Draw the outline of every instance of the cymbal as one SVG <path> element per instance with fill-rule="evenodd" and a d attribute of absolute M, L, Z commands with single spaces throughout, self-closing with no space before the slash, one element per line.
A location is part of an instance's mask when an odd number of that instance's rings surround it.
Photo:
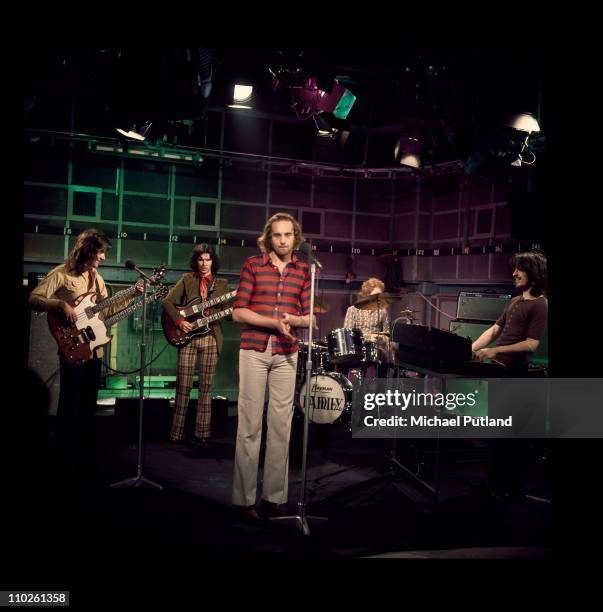
<path fill-rule="evenodd" d="M 367 309 L 381 307 L 389 305 L 399 301 L 403 298 L 400 295 L 382 292 L 382 293 L 373 294 L 358 300 L 354 305 L 360 309 Z"/>

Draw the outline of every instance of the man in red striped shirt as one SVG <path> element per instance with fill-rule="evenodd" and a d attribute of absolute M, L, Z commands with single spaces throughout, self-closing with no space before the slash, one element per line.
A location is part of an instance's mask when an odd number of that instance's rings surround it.
<path fill-rule="evenodd" d="M 233 320 L 244 324 L 241 336 L 239 369 L 238 424 L 232 498 L 233 504 L 241 506 L 247 516 L 256 518 L 256 492 L 266 383 L 269 389 L 266 448 L 261 509 L 266 514 L 275 516 L 283 512 L 288 496 L 288 457 L 298 352 L 297 340 L 292 330 L 297 327 L 308 327 L 310 318 L 310 267 L 293 253 L 303 241 L 300 225 L 292 216 L 286 213 L 277 213 L 268 220 L 257 243 L 263 254 L 248 258 L 243 268 L 237 293 L 233 305 Z"/>

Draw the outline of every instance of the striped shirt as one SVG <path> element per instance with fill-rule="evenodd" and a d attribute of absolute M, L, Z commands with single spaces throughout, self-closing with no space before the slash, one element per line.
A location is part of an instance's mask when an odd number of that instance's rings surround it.
<path fill-rule="evenodd" d="M 270 259 L 268 253 L 247 258 L 241 273 L 239 285 L 233 304 L 233 308 L 246 308 L 261 315 L 280 320 L 283 313 L 301 316 L 309 314 L 310 302 L 310 275 L 309 266 L 294 255 L 284 268 L 282 275 Z M 289 354 L 298 351 L 297 338 L 291 339 L 279 334 L 275 330 L 244 324 L 242 331 L 240 348 L 244 350 L 255 350 L 263 353 L 266 349 L 272 335 L 272 352 L 276 354 Z M 290 333 L 294 334 L 293 327 Z"/>

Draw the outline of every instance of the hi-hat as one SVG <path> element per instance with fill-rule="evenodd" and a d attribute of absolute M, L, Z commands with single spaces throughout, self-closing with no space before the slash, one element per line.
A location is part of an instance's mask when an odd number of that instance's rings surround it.
<path fill-rule="evenodd" d="M 367 309 L 387 306 L 401 300 L 403 296 L 394 294 L 382 292 L 383 293 L 376 293 L 360 299 L 353 305 L 360 309 Z"/>

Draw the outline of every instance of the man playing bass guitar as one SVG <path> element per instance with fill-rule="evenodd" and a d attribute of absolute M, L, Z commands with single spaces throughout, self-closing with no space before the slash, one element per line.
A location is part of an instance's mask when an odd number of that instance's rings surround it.
<path fill-rule="evenodd" d="M 210 448 L 211 398 L 212 383 L 223 342 L 223 337 L 220 320 L 211 323 L 205 330 L 197 331 L 191 317 L 183 317 L 179 307 L 197 299 L 202 303 L 228 293 L 228 281 L 216 276 L 220 266 L 219 258 L 212 245 L 204 243 L 196 246 L 191 253 L 190 262 L 191 272 L 183 274 L 163 301 L 164 313 L 185 334 L 192 334 L 189 342 L 179 348 L 176 390 L 176 400 L 170 436 L 172 442 L 184 441 L 185 435 L 185 422 L 197 357 L 199 357 L 199 391 L 194 435 L 190 443 L 196 451 L 203 452 Z M 217 306 L 198 313 L 200 317 L 214 313 L 225 308 L 225 301 Z"/>
<path fill-rule="evenodd" d="M 85 294 L 92 292 L 97 293 L 97 301 L 108 298 L 105 282 L 97 269 L 105 259 L 105 254 L 112 247 L 108 237 L 102 232 L 95 229 L 87 229 L 78 235 L 66 262 L 51 270 L 30 295 L 29 304 L 32 309 L 39 312 L 55 313 L 68 325 L 77 325 L 77 315 L 73 305 Z M 57 430 L 58 440 L 69 461 L 82 459 L 86 448 L 91 443 L 93 418 L 96 408 L 103 350 L 102 345 L 93 351 L 92 358 L 81 365 L 74 365 L 60 353 L 60 393 L 57 411 Z M 142 281 L 128 292 L 125 299 L 111 306 L 104 315 L 109 316 L 127 306 L 137 294 L 142 293 Z M 75 452 L 75 457 L 70 455 Z"/>

